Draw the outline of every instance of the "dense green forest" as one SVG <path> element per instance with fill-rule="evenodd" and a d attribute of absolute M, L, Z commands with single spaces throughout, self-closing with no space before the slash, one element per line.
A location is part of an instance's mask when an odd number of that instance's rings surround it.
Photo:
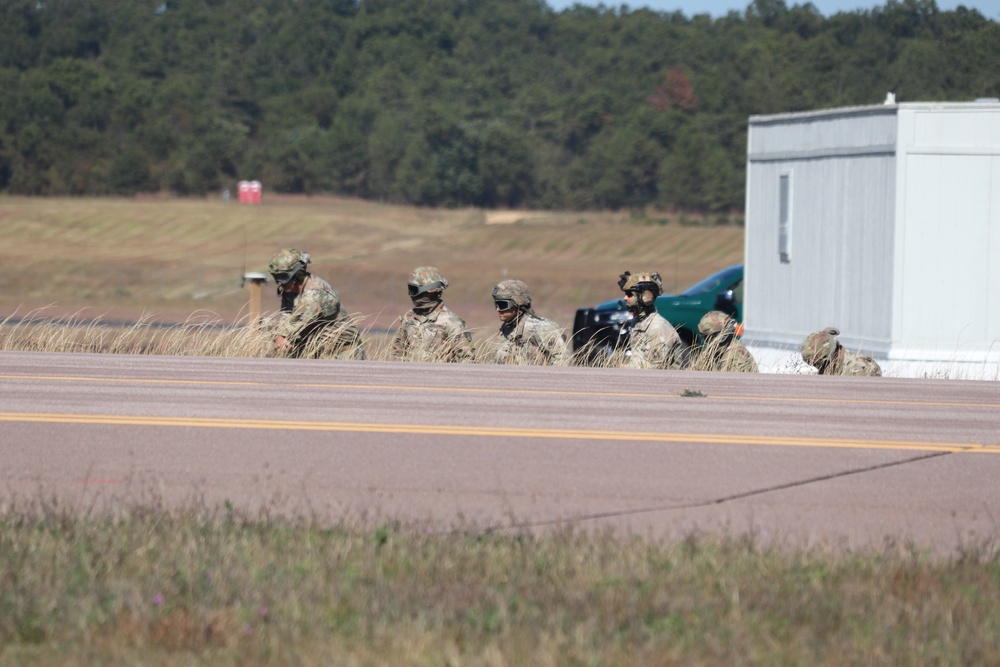
<path fill-rule="evenodd" d="M 419 205 L 590 209 L 653 206 L 712 212 L 742 209 L 748 115 L 880 103 L 891 89 L 900 101 L 961 100 L 1000 96 L 1000 24 L 973 10 L 940 11 L 934 0 L 892 0 L 872 10 L 823 16 L 809 3 L 789 7 L 783 0 L 758 0 L 722 18 L 607 6 L 554 10 L 540 0 L 0 0 L 0 193 L 45 195 L 122 194 L 159 191 L 196 196 L 234 186 L 239 179 L 261 179 L 266 191 L 337 194 Z"/>

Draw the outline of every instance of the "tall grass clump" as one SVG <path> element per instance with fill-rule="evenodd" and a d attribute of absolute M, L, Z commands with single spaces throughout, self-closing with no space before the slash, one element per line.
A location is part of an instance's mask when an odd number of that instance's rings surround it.
<path fill-rule="evenodd" d="M 366 325 L 363 317 L 351 316 L 335 323 L 308 339 L 299 349 L 280 352 L 274 349 L 275 316 L 268 316 L 255 321 L 244 318 L 234 323 L 221 322 L 213 313 L 194 313 L 183 323 L 162 325 L 147 317 L 125 326 L 102 322 L 100 318 L 85 318 L 81 313 L 69 318 L 51 319 L 37 311 L 20 318 L 10 317 L 0 322 L 0 350 L 11 351 L 74 352 L 192 356 L 251 357 L 293 356 L 326 359 L 400 360 L 393 354 L 392 331 L 378 330 Z M 451 346 L 425 350 L 418 355 L 401 359 L 427 362 L 494 363 L 501 340 L 494 331 L 475 331 L 472 343 L 457 356 Z M 541 354 L 525 354 L 510 358 L 508 363 L 545 364 L 547 359 Z"/>
<path fill-rule="evenodd" d="M 56 503 L 19 500 L 0 510 L 0 655 L 14 664 L 139 664 L 241 665 L 340 664 L 403 665 L 448 664 L 545 665 L 806 664 L 811 665 L 990 664 L 1000 652 L 1000 564 L 990 550 L 970 550 L 949 560 L 933 560 L 913 552 L 833 553 L 764 546 L 751 536 L 706 540 L 693 536 L 674 544 L 564 529 L 538 534 L 492 532 L 465 525 L 440 533 L 394 522 L 349 525 L 244 513 L 229 505 L 165 511 L 155 504 L 81 515 Z"/>
<path fill-rule="evenodd" d="M 252 356 L 266 356 L 272 346 L 272 339 L 258 326 L 247 326 L 244 322 L 230 323 L 221 322 L 213 313 L 194 313 L 183 323 L 167 325 L 156 323 L 148 315 L 126 325 L 105 322 L 98 318 L 86 318 L 80 312 L 68 318 L 54 319 L 44 317 L 44 311 L 34 311 L 21 318 L 11 316 L 0 322 L 0 350 L 11 351 L 71 352 L 247 357 Z"/>
<path fill-rule="evenodd" d="M 182 323 L 162 325 L 147 317 L 126 325 L 104 322 L 99 318 L 88 318 L 79 313 L 67 318 L 53 319 L 45 317 L 43 311 L 35 311 L 19 318 L 11 316 L 0 322 L 0 351 L 66 352 L 195 356 L 253 357 L 296 356 L 303 358 L 393 360 L 392 333 L 363 326 L 363 318 L 351 317 L 332 325 L 307 341 L 296 351 L 276 352 L 274 348 L 275 316 L 268 317 L 252 322 L 246 318 L 235 323 L 222 322 L 211 313 L 195 313 Z M 489 363 L 495 360 L 497 337 L 482 333 L 459 360 L 471 363 Z M 419 361 L 436 362 L 453 361 L 450 349 L 442 348 L 438 354 L 433 349 L 420 356 Z M 543 359 L 527 358 L 524 363 L 541 363 Z"/>
<path fill-rule="evenodd" d="M 504 343 L 494 328 L 472 330 L 472 342 L 457 355 L 452 346 L 423 350 L 418 354 L 398 356 L 392 351 L 393 329 L 376 329 L 365 316 L 353 315 L 340 321 L 303 346 L 299 352 L 278 352 L 273 348 L 277 314 L 271 314 L 253 321 L 245 315 L 235 322 L 224 321 L 212 312 L 198 310 L 181 323 L 164 325 L 145 315 L 129 325 L 84 316 L 82 311 L 65 318 L 48 318 L 43 308 L 19 317 L 14 314 L 0 321 L 0 351 L 72 352 L 223 357 L 298 357 L 326 359 L 360 359 L 378 361 L 416 361 L 438 363 L 497 363 L 497 349 Z M 710 364 L 707 360 L 719 356 L 710 344 L 708 348 L 683 346 L 665 366 L 669 369 L 745 371 L 754 369 L 735 363 Z M 608 351 L 589 342 L 570 353 L 569 365 L 611 368 L 628 367 L 626 350 Z M 970 368 L 958 365 L 922 374 L 926 378 L 998 380 L 1000 373 L 995 364 L 984 362 L 979 368 Z M 505 364 L 544 365 L 551 362 L 542 353 L 511 356 Z M 767 369 L 773 373 L 815 372 L 799 360 L 787 358 L 781 366 Z M 913 376 L 913 370 L 897 364 L 886 369 L 886 376 Z M 563 336 L 569 341 L 572 332 L 564 329 Z"/>

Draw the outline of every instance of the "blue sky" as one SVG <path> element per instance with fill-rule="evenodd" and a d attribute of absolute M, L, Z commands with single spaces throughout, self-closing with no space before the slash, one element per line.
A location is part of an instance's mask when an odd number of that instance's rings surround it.
<path fill-rule="evenodd" d="M 632 9 L 644 7 L 659 11 L 672 11 L 679 10 L 687 16 L 706 13 L 715 17 L 724 16 L 731 10 L 743 12 L 752 0 L 636 0 L 626 1 L 622 0 L 606 1 L 602 3 L 609 7 L 616 8 L 625 3 Z M 886 1 L 860 0 L 812 0 L 812 4 L 826 17 L 841 11 L 851 11 L 885 6 Z M 1000 0 L 937 0 L 937 7 L 942 10 L 952 10 L 961 5 L 978 10 L 983 16 L 995 20 L 1000 20 Z M 592 6 L 602 4 L 596 0 L 547 0 L 549 6 L 558 11 L 577 3 Z M 786 6 L 805 4 L 805 0 L 786 0 Z"/>

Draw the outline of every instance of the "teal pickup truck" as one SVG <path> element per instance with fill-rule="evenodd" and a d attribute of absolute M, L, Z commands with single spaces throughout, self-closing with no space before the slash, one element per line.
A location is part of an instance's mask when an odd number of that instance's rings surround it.
<path fill-rule="evenodd" d="M 678 295 L 660 295 L 655 302 L 656 310 L 673 325 L 684 342 L 689 345 L 701 341 L 698 332 L 698 325 L 702 317 L 711 310 L 721 310 L 734 317 L 741 324 L 743 320 L 742 303 L 742 288 L 745 268 L 741 265 L 735 265 L 712 275 L 699 282 Z"/>
<path fill-rule="evenodd" d="M 700 341 L 697 326 L 704 314 L 712 310 L 721 310 L 731 315 L 739 322 L 743 321 L 742 303 L 743 265 L 735 265 L 711 275 L 677 295 L 660 295 L 655 302 L 657 311 L 673 325 L 684 343 L 688 346 Z M 587 350 L 590 359 L 611 353 L 618 346 L 626 340 L 631 316 L 621 299 L 614 299 L 602 303 L 593 308 L 582 308 L 577 311 L 574 323 L 572 340 L 574 351 Z"/>

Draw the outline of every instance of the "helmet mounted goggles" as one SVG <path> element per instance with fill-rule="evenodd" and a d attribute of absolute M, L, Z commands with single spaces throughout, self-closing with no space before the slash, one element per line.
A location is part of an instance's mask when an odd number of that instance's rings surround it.
<path fill-rule="evenodd" d="M 517 307 L 517 305 L 515 301 L 511 299 L 494 299 L 495 306 L 498 311 L 503 312 L 510 310 Z"/>
<path fill-rule="evenodd" d="M 434 291 L 439 291 L 444 289 L 444 285 L 439 281 L 435 281 L 426 284 L 420 285 L 411 282 L 407 284 L 408 293 L 411 298 L 415 298 L 427 292 Z"/>

